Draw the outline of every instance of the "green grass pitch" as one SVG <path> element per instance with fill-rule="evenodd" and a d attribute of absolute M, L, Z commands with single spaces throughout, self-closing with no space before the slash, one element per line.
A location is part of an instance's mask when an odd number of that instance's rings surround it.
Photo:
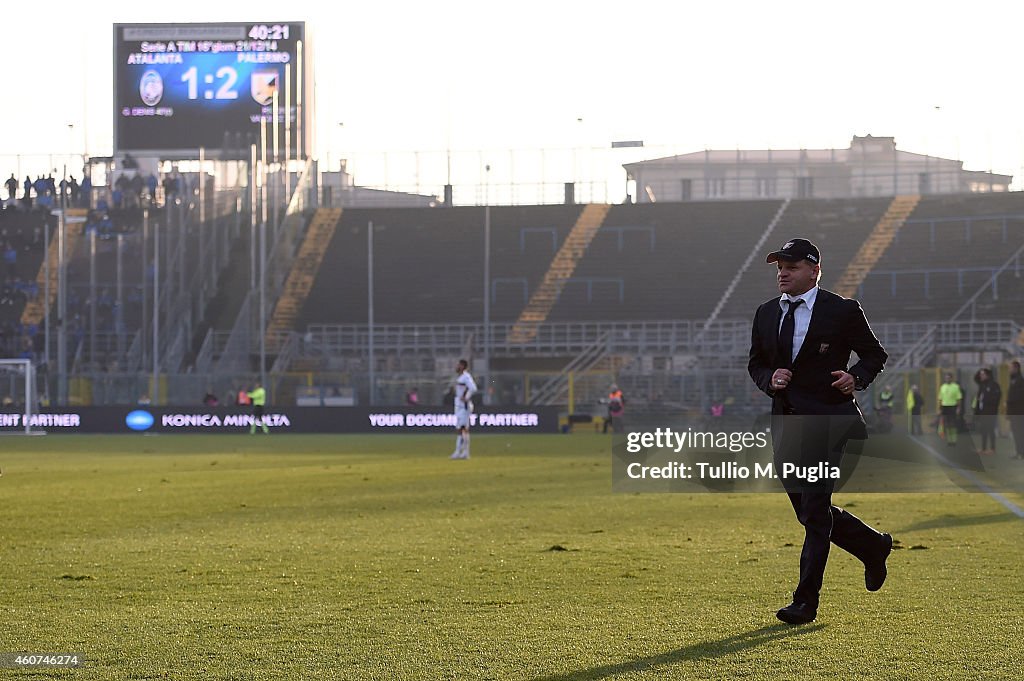
<path fill-rule="evenodd" d="M 878 594 L 864 591 L 862 565 L 836 548 L 832 553 L 817 623 L 791 628 L 774 619 L 795 583 L 802 532 L 782 494 L 612 494 L 610 441 L 595 434 L 475 436 L 471 461 L 448 461 L 453 436 L 61 436 L 0 439 L 3 528 L 0 537 L 0 652 L 84 652 L 88 666 L 75 670 L 0 670 L 0 678 L 301 680 L 310 679 L 522 679 L 553 681 L 584 679 L 1024 679 L 1024 522 L 985 494 L 837 494 L 837 501 L 902 542 L 890 559 L 890 579 Z"/>

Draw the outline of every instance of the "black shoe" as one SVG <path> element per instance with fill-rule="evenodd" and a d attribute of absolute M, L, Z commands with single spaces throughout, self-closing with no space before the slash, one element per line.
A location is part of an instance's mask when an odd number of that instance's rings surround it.
<path fill-rule="evenodd" d="M 893 544 L 893 537 L 889 534 L 884 532 L 883 537 L 885 543 L 881 551 L 875 557 L 865 564 L 865 583 L 867 590 L 872 592 L 877 591 L 883 586 L 887 576 L 886 560 L 891 552 Z"/>
<path fill-rule="evenodd" d="M 816 609 L 803 602 L 794 602 L 776 612 L 776 618 L 788 624 L 796 625 L 809 623 L 815 620 L 816 616 Z"/>

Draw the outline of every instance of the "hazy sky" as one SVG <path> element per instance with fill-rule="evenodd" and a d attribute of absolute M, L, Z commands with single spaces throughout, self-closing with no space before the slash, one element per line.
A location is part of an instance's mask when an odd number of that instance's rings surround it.
<path fill-rule="evenodd" d="M 314 41 L 320 154 L 377 152 L 529 148 L 605 148 L 615 139 L 644 139 L 648 146 L 690 151 L 706 148 L 845 148 L 854 133 L 894 136 L 900 149 L 964 159 L 967 168 L 1014 174 L 1019 188 L 1024 165 L 1024 96 L 1019 81 L 1024 3 L 836 2 L 580 2 L 520 0 L 516 2 L 387 2 L 297 3 L 282 17 L 281 2 L 228 3 L 211 1 L 48 3 L 45 17 L 27 6 L 6 12 L 0 51 L 9 73 L 1 107 L 0 166 L 13 154 L 64 153 L 69 144 L 99 156 L 111 152 L 112 24 L 118 22 L 305 21 Z"/>

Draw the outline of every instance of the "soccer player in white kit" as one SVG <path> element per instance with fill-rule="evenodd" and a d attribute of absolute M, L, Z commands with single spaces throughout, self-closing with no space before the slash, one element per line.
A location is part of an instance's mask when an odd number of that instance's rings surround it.
<path fill-rule="evenodd" d="M 454 411 L 458 433 L 455 450 L 449 458 L 454 459 L 468 459 L 470 455 L 470 440 L 469 436 L 470 416 L 473 411 L 472 397 L 477 391 L 477 387 L 472 377 L 468 371 L 468 364 L 466 360 L 460 359 L 456 368 L 457 375 L 455 385 Z"/>

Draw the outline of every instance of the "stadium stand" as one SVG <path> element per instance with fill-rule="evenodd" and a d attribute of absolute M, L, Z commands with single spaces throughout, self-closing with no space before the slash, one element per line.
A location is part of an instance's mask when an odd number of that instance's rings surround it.
<path fill-rule="evenodd" d="M 871 199 L 811 199 L 793 200 L 775 230 L 775 239 L 769 242 L 766 252 L 782 245 L 786 239 L 799 236 L 812 240 L 822 251 L 822 285 L 828 288 L 834 287 L 890 204 L 891 198 Z M 762 256 L 755 258 L 750 268 L 744 273 L 733 294 L 722 310 L 721 317 L 748 320 L 756 306 L 772 297 L 775 290 L 772 284 L 774 275 Z"/>
<path fill-rule="evenodd" d="M 875 324 L 945 322 L 1024 246 L 1024 194 L 909 198 L 813 199 L 660 203 L 592 207 L 566 205 L 491 207 L 490 314 L 506 366 L 556 372 L 583 352 L 594 352 L 594 367 L 643 375 L 686 372 L 695 358 L 717 352 L 723 369 L 735 369 L 752 309 L 774 294 L 772 269 L 762 255 L 794 235 L 813 239 L 823 250 L 824 287 L 854 286 Z M 367 319 L 367 226 L 373 222 L 375 322 L 389 327 L 378 338 L 376 365 L 378 372 L 447 373 L 449 355 L 478 350 L 481 343 L 485 207 L 431 208 L 348 208 L 343 212 L 306 210 L 309 227 L 297 230 L 288 251 L 296 256 L 281 265 L 282 297 L 271 301 L 268 334 L 283 343 L 266 343 L 274 371 L 366 371 L 364 326 Z M 85 229 L 74 246 L 75 227 L 69 229 L 69 344 L 74 372 L 138 372 L 152 334 L 140 332 L 152 289 L 151 246 L 144 255 L 138 215 L 109 210 L 110 226 Z M 238 372 L 257 365 L 252 343 L 236 353 L 230 339 L 250 327 L 240 321 L 241 299 L 251 296 L 244 219 L 232 216 L 231 259 L 203 327 L 191 329 L 193 349 L 175 355 L 180 361 L 161 370 L 187 372 L 190 366 L 212 367 L 224 357 L 239 356 Z M 187 231 L 183 271 L 173 270 L 182 253 L 162 251 L 162 292 L 170 305 L 189 305 L 199 264 L 201 228 L 194 224 Z M 997 291 L 982 292 L 966 317 L 1021 322 L 1024 294 L 1019 259 L 999 278 Z M 0 308 L 5 354 L 24 352 L 25 340 L 38 353 L 42 300 L 29 310 L 20 301 Z M 528 319 L 531 299 L 543 290 L 546 279 L 551 293 L 531 324 L 538 335 L 516 348 L 515 322 Z M 43 289 L 41 246 L 33 258 L 19 253 L 17 270 L 28 267 L 36 289 Z M 96 233 L 96 322 L 92 320 L 89 232 Z M 119 235 L 124 307 L 114 314 Z M 161 357 L 179 340 L 161 336 Z M 713 328 L 704 322 L 721 303 Z"/>
<path fill-rule="evenodd" d="M 539 286 L 534 291 L 527 305 L 519 316 L 509 335 L 510 342 L 527 342 L 535 338 L 539 327 L 546 321 L 557 301 L 566 282 L 570 279 L 596 233 L 604 221 L 609 211 L 609 205 L 592 204 L 585 206 L 572 229 L 553 259 Z"/>
<path fill-rule="evenodd" d="M 1024 199 L 1008 194 L 920 199 L 863 198 L 792 200 L 767 245 L 798 235 L 812 239 L 823 249 L 823 286 L 841 288 L 844 275 L 862 280 L 853 293 L 872 306 L 874 320 L 945 319 L 1024 242 Z M 612 206 L 587 247 L 583 248 L 545 322 L 705 319 L 721 298 L 727 284 L 782 205 L 779 201 L 672 203 Z M 374 222 L 375 321 L 388 324 L 474 323 L 480 321 L 482 305 L 483 208 L 346 210 L 294 328 L 301 331 L 311 324 L 361 324 L 367 320 L 366 224 Z M 540 287 L 581 212 L 580 206 L 492 207 L 491 319 L 498 323 L 517 320 Z M 748 319 L 751 310 L 772 295 L 771 274 L 756 256 L 721 310 L 720 319 Z M 1000 298 L 978 304 L 986 316 L 1012 314 L 1014 282 L 1000 283 Z M 865 252 L 876 239 L 892 237 L 888 248 Z M 878 228 L 892 233 L 879 238 Z"/>
<path fill-rule="evenodd" d="M 320 273 L 314 283 L 299 318 L 299 330 L 310 324 L 365 323 L 367 319 L 367 224 L 374 222 L 374 257 L 375 317 L 376 323 L 455 323 L 480 321 L 482 313 L 484 208 L 477 207 L 457 207 L 442 209 L 347 209 L 324 257 Z M 578 206 L 517 206 L 491 208 L 491 272 L 492 320 L 515 321 L 527 301 L 524 292 L 533 291 L 541 281 L 555 253 L 568 234 L 582 209 Z"/>
<path fill-rule="evenodd" d="M 858 295 L 871 305 L 876 318 L 894 320 L 946 320 L 960 308 L 965 301 L 988 282 L 996 271 L 1024 244 L 1024 194 L 1008 193 L 981 196 L 925 197 L 897 234 L 893 243 L 860 287 Z M 1021 320 L 1024 307 L 1024 287 L 1021 282 L 1021 264 L 1018 260 L 1005 275 L 998 278 L 996 288 L 980 295 L 972 314 L 979 317 Z"/>
<path fill-rule="evenodd" d="M 586 320 L 702 319 L 711 312 L 732 276 L 780 207 L 781 201 L 721 202 L 622 205 L 613 206 L 601 230 L 595 238 L 554 310 L 551 319 L 566 321 Z"/>
<path fill-rule="evenodd" d="M 909 196 L 896 196 L 882 217 L 873 229 L 839 279 L 835 287 L 835 292 L 846 297 L 853 296 L 866 276 L 874 267 L 893 241 L 897 233 L 920 200 L 919 194 Z"/>
<path fill-rule="evenodd" d="M 43 322 L 46 306 L 54 304 L 57 294 L 59 246 L 58 240 L 54 238 L 49 241 L 49 250 L 45 256 L 45 260 L 49 261 L 49 299 L 44 295 L 37 296 L 25 306 L 21 318 L 23 324 L 39 324 Z M 84 222 L 69 220 L 66 236 L 65 250 L 70 253 L 74 253 L 84 232 Z M 47 283 L 47 268 L 40 266 L 36 279 L 39 290 L 45 292 Z M 70 209 L 67 214 L 69 218 L 77 218 L 84 220 L 88 211 L 84 209 Z"/>
<path fill-rule="evenodd" d="M 0 211 L 0 255 L 3 269 L 0 278 L 0 357 L 36 357 L 41 347 L 42 338 L 37 320 L 24 318 L 26 308 L 37 304 L 46 283 L 37 276 L 44 258 L 45 229 L 52 232 L 54 219 L 44 210 L 25 211 L 11 206 Z"/>
<path fill-rule="evenodd" d="M 343 210 L 339 208 L 321 208 L 316 211 L 306 231 L 297 255 L 287 278 L 281 295 L 276 302 L 267 330 L 267 338 L 278 338 L 282 333 L 293 329 L 299 313 L 312 287 L 324 257 L 326 248 L 333 236 Z"/>

